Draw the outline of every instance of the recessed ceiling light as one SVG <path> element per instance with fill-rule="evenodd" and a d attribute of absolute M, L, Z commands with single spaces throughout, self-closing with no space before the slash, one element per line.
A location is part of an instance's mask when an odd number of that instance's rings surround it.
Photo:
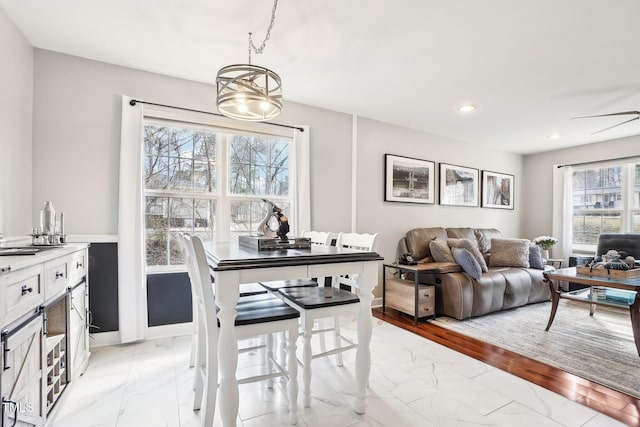
<path fill-rule="evenodd" d="M 554 133 L 550 135 L 549 134 L 548 139 L 555 140 L 560 138 L 560 135 L 558 133 Z"/>
<path fill-rule="evenodd" d="M 468 104 L 466 105 L 462 105 L 459 109 L 460 112 L 470 112 L 475 110 L 477 106 Z"/>

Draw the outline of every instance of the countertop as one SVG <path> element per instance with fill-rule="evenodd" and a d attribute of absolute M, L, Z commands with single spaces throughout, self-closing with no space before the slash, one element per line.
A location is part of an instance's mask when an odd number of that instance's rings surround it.
<path fill-rule="evenodd" d="M 42 250 L 32 255 L 24 255 L 0 256 L 0 273 L 8 272 L 14 270 L 25 268 L 40 263 L 84 249 L 88 247 L 89 243 L 67 243 L 67 244 Z M 29 248 L 29 245 L 7 245 L 3 247 L 14 247 Z"/>

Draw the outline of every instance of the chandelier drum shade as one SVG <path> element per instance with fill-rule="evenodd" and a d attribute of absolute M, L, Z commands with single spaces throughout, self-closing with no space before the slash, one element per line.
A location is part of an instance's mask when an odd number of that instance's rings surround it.
<path fill-rule="evenodd" d="M 281 78 L 274 72 L 264 67 L 250 64 L 237 64 L 224 67 L 218 71 L 216 80 L 217 86 L 217 106 L 219 111 L 226 116 L 231 118 L 249 121 L 263 121 L 271 119 L 279 115 L 282 110 L 282 85 Z"/>
<path fill-rule="evenodd" d="M 241 120 L 252 121 L 266 121 L 279 115 L 282 110 L 282 82 L 278 74 L 264 67 L 251 65 L 251 55 L 253 50 L 257 54 L 262 54 L 267 42 L 270 38 L 275 20 L 278 0 L 274 0 L 270 21 L 264 40 L 259 47 L 254 45 L 251 31 L 249 34 L 248 63 L 231 65 L 222 68 L 218 71 L 216 79 L 217 91 L 217 105 L 219 112 L 228 117 Z"/>

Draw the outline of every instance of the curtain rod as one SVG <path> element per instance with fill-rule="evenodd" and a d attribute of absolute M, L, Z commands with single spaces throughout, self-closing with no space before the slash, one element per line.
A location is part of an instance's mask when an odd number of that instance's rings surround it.
<path fill-rule="evenodd" d="M 640 155 L 637 155 L 633 156 L 629 156 L 603 160 L 584 162 L 571 164 L 567 164 L 557 165 L 557 168 L 560 168 L 572 166 L 579 166 L 593 164 L 607 162 L 613 161 L 624 160 L 636 159 L 640 157 Z"/>
<path fill-rule="evenodd" d="M 176 106 L 169 105 L 150 102 L 133 99 L 128 103 L 132 106 L 134 106 L 138 103 L 151 105 L 156 106 L 169 108 L 192 112 L 200 113 L 223 117 L 227 117 L 223 115 L 223 114 L 205 111 L 192 109 Z M 268 125 L 276 126 L 293 129 L 304 132 L 304 128 L 282 124 L 267 122 L 261 122 Z"/>

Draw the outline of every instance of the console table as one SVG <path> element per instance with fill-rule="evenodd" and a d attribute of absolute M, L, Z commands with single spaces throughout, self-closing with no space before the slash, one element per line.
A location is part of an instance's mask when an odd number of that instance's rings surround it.
<path fill-rule="evenodd" d="M 218 316 L 220 321 L 219 348 L 218 356 L 220 372 L 219 405 L 221 418 L 224 426 L 235 426 L 238 410 L 239 398 L 236 374 L 238 355 L 237 337 L 234 328 L 236 314 L 235 306 L 239 298 L 239 284 L 246 283 L 341 275 L 346 274 L 358 274 L 356 286 L 359 290 L 360 308 L 357 327 L 358 345 L 356 356 L 356 399 L 353 410 L 362 415 L 366 409 L 366 390 L 369 379 L 371 355 L 369 347 L 372 333 L 372 323 L 371 304 L 373 297 L 372 291 L 377 284 L 378 274 L 378 264 L 383 258 L 375 252 L 359 251 L 343 248 L 312 245 L 312 249 L 286 249 L 271 251 L 255 251 L 239 247 L 238 242 L 207 242 L 204 246 L 214 279 L 217 303 L 220 309 Z"/>
<path fill-rule="evenodd" d="M 640 356 L 640 277 L 625 279 L 582 275 L 578 274 L 575 266 L 550 272 L 543 273 L 546 281 L 550 284 L 552 306 L 549 320 L 545 330 L 549 330 L 554 319 L 560 298 L 564 298 L 590 304 L 590 315 L 594 314 L 597 305 L 606 305 L 625 308 L 629 309 L 634 339 L 637 351 Z M 568 292 L 560 293 L 553 281 L 565 281 L 582 284 L 591 287 L 604 287 L 604 295 L 598 296 L 589 288 Z"/>

